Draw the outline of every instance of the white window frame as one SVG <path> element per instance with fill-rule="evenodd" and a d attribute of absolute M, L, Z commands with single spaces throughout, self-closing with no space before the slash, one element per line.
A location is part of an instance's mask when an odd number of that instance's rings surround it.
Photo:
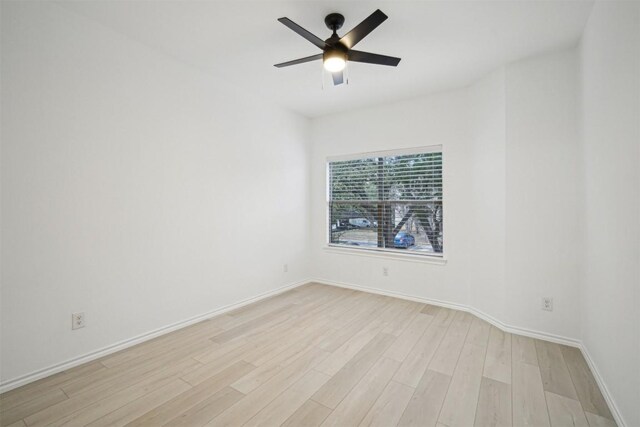
<path fill-rule="evenodd" d="M 448 243 L 444 245 L 443 252 L 438 254 L 423 252 L 409 252 L 393 248 L 350 248 L 344 245 L 330 243 L 331 216 L 330 207 L 330 163 L 341 161 L 355 160 L 376 157 L 385 157 L 438 152 L 442 153 L 443 197 L 443 206 L 446 199 L 445 194 L 445 154 L 443 145 L 427 146 L 370 152 L 356 153 L 326 157 L 325 164 L 325 241 L 324 250 L 331 253 L 389 259 L 395 259 L 405 261 L 443 265 L 447 263 L 446 251 L 448 247 Z M 443 222 L 446 223 L 446 213 L 447 209 L 443 209 Z"/>

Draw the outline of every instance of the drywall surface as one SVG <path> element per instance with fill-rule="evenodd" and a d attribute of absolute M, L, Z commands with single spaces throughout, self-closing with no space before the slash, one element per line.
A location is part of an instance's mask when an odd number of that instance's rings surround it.
<path fill-rule="evenodd" d="M 506 72 L 506 242 L 507 321 L 525 328 L 544 331 L 566 337 L 579 338 L 579 283 L 580 235 L 578 223 L 579 208 L 578 89 L 577 51 L 573 49 L 536 57 L 508 65 Z M 541 297 L 553 297 L 554 312 L 541 311 Z"/>
<path fill-rule="evenodd" d="M 584 213 L 583 230 L 585 238 L 582 272 L 582 319 L 584 344 L 596 365 L 628 426 L 640 425 L 640 291 L 640 2 L 596 2 L 581 41 L 582 107 L 581 128 L 582 136 Z"/>
<path fill-rule="evenodd" d="M 468 271 L 468 283 L 469 305 L 500 320 L 505 321 L 506 285 L 505 273 L 506 241 L 506 188 L 505 184 L 506 172 L 506 110 L 505 67 L 493 72 L 468 88 L 469 110 L 471 171 L 470 190 L 466 219 L 469 224 L 467 239 L 471 248 L 470 257 L 472 267 Z"/>
<path fill-rule="evenodd" d="M 312 270 L 315 277 L 328 281 L 360 286 L 471 307 L 507 325 L 575 341 L 579 340 L 578 225 L 577 57 L 575 48 L 516 62 L 493 72 L 470 87 L 398 103 L 313 120 L 311 166 Z M 444 155 L 444 225 L 446 265 L 349 255 L 327 250 L 326 160 L 331 156 L 421 146 L 442 143 Z M 541 311 L 541 296 L 554 297 L 554 312 Z M 383 267 L 387 267 L 389 275 L 383 277 Z"/>
<path fill-rule="evenodd" d="M 2 2 L 2 357 L 1 376 L 5 382 L 92 351 L 307 278 L 308 180 L 308 120 L 266 104 L 117 34 L 108 29 L 48 2 Z M 71 331 L 72 312 L 86 312 L 86 328 Z"/>
<path fill-rule="evenodd" d="M 370 287 L 404 294 L 424 297 L 463 304 L 467 302 L 466 282 L 470 247 L 465 239 L 468 223 L 465 212 L 471 192 L 470 177 L 467 92 L 463 89 L 414 100 L 320 118 L 312 121 L 311 191 L 312 257 L 314 277 L 321 279 Z M 448 261 L 446 266 L 390 259 L 384 259 L 337 253 L 326 250 L 327 234 L 326 161 L 328 156 L 389 150 L 442 144 L 444 169 L 445 229 L 446 241 L 444 250 Z M 388 276 L 382 276 L 383 267 L 388 267 Z"/>

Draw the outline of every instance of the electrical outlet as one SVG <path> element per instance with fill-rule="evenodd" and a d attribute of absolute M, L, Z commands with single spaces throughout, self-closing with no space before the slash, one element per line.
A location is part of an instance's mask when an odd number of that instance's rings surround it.
<path fill-rule="evenodd" d="M 551 311 L 553 311 L 553 298 L 549 297 L 543 297 L 541 301 L 542 303 L 542 310 Z"/>
<path fill-rule="evenodd" d="M 73 330 L 86 327 L 85 326 L 85 316 L 84 312 L 81 312 L 77 313 L 73 313 L 72 316 L 72 330 Z"/>
<path fill-rule="evenodd" d="M 283 272 L 286 273 L 288 272 L 288 264 L 284 264 L 283 267 Z"/>
<path fill-rule="evenodd" d="M 389 271 L 388 273 L 388 267 L 383 267 L 383 271 L 382 272 L 383 276 L 388 276 L 389 274 L 388 275 Z"/>

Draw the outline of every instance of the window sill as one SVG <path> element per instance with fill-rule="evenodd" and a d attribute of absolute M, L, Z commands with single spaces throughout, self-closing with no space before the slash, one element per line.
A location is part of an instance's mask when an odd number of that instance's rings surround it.
<path fill-rule="evenodd" d="M 438 265 L 447 265 L 447 259 L 443 257 L 416 254 L 377 250 L 375 249 L 352 249 L 339 246 L 328 245 L 323 248 L 326 252 L 340 254 L 361 256 L 385 259 L 390 259 L 402 261 Z"/>

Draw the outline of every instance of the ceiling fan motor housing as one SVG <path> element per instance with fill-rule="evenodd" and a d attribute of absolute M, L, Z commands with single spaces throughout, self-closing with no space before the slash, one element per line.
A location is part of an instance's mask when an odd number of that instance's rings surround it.
<path fill-rule="evenodd" d="M 343 26 L 345 19 L 343 15 L 338 13 L 331 13 L 325 17 L 325 23 L 327 27 L 335 33 L 335 32 Z"/>
<path fill-rule="evenodd" d="M 340 58 L 346 61 L 347 59 L 348 48 L 340 42 L 340 37 L 335 32 L 343 26 L 345 19 L 343 15 L 338 13 L 331 13 L 325 17 L 325 23 L 328 28 L 333 31 L 332 36 L 325 40 L 326 45 L 323 51 L 323 62 L 330 58 Z"/>

